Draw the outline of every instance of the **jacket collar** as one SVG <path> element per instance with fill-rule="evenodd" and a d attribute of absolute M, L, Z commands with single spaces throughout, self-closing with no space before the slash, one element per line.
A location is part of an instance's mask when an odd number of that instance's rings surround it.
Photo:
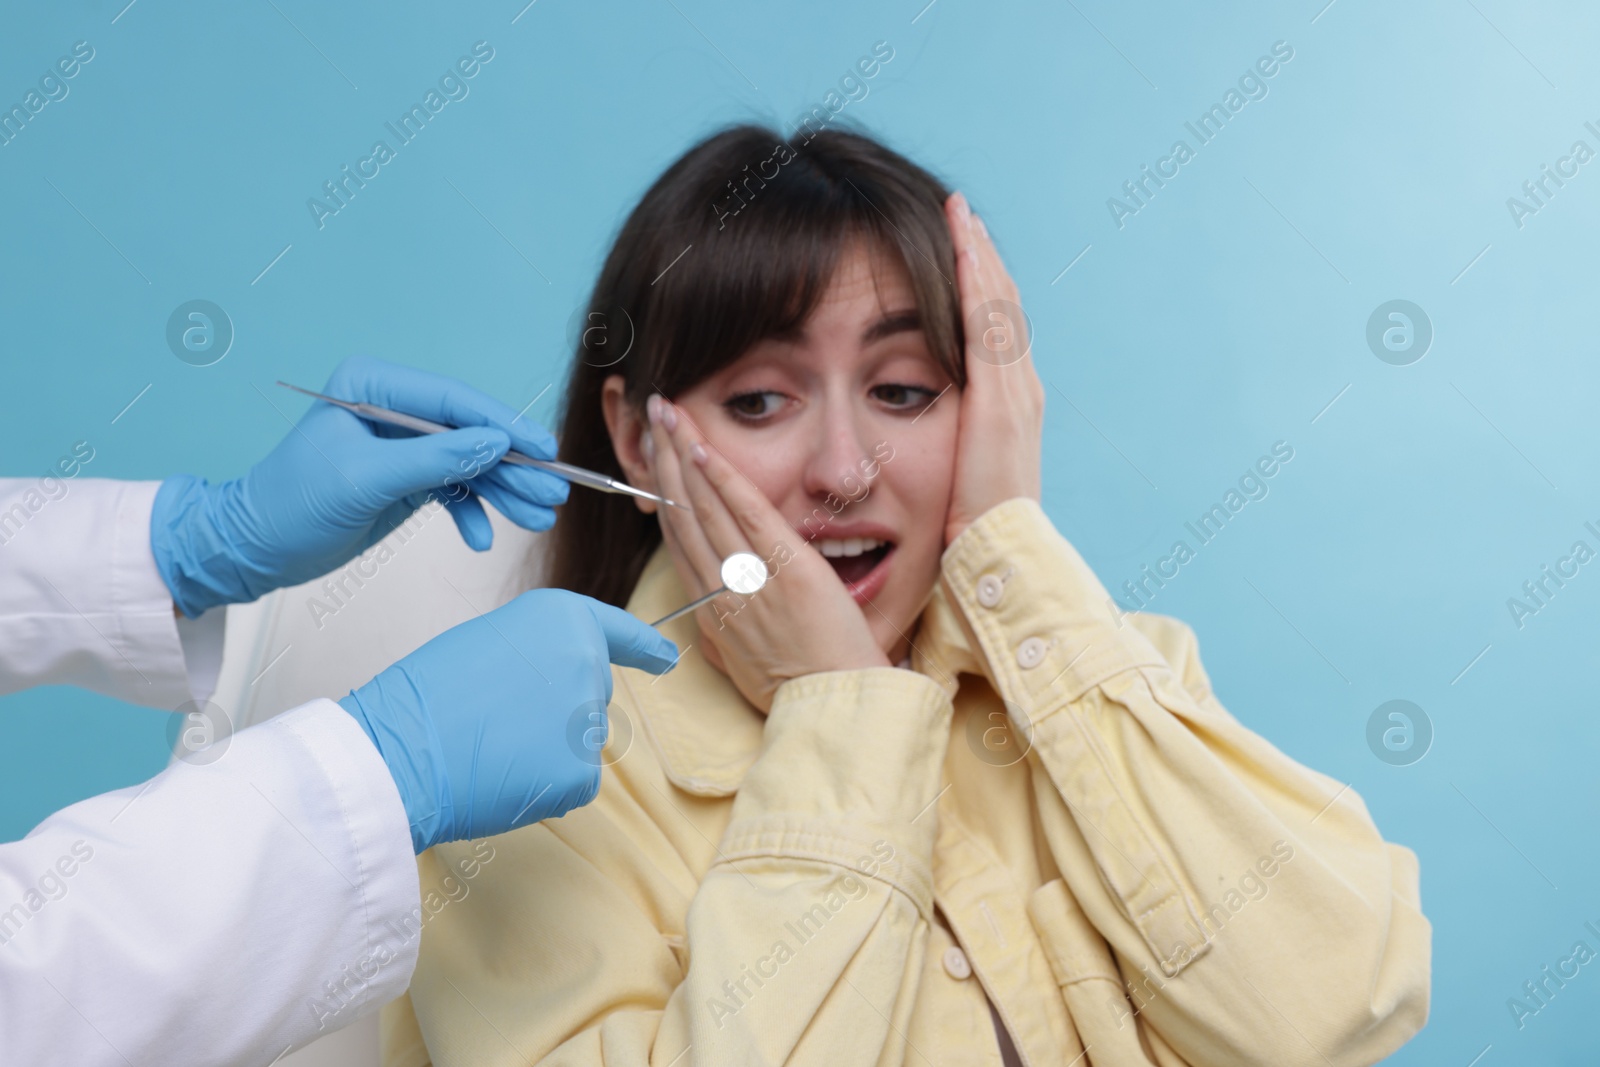
<path fill-rule="evenodd" d="M 699 796 L 729 796 L 737 791 L 748 768 L 760 753 L 766 716 L 746 699 L 729 678 L 710 664 L 701 653 L 704 638 L 692 612 L 663 626 L 662 633 L 677 644 L 682 656 L 672 671 L 657 677 L 634 669 L 613 669 L 618 681 L 613 699 L 642 726 L 669 780 L 680 789 Z M 959 673 L 982 673 L 982 662 L 972 651 L 977 645 L 941 580 L 931 592 L 914 635 L 910 668 L 933 678 L 954 698 Z M 631 614 L 646 621 L 666 615 L 690 600 L 666 546 L 661 545 L 648 562 L 626 607 Z"/>

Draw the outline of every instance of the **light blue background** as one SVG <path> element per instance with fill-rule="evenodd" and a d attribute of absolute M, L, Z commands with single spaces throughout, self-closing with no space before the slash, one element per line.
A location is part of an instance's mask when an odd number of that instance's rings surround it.
<path fill-rule="evenodd" d="M 1599 20 L 1588 5 L 1480 0 L 1390 5 L 1358 0 L 1209 5 L 809 2 L 765 9 L 711 0 L 666 0 L 585 7 L 563 0 L 507 3 L 352 5 L 256 0 L 230 5 L 114 0 L 0 14 L 0 101 L 10 106 L 77 40 L 97 55 L 0 155 L 0 301 L 5 374 L 0 446 L 5 474 L 40 472 L 81 438 L 93 444 L 92 476 L 235 475 L 266 452 L 304 407 L 270 382 L 320 383 L 340 357 L 362 351 L 463 376 L 520 408 L 563 372 L 568 318 L 586 295 L 615 228 L 654 175 L 695 139 L 730 119 L 787 122 L 814 104 L 879 39 L 896 55 L 844 114 L 968 192 L 998 239 L 1036 326 L 1035 354 L 1047 387 L 1045 507 L 1113 589 L 1157 558 L 1278 439 L 1295 457 L 1150 605 L 1194 625 L 1219 696 L 1236 715 L 1293 756 L 1358 790 L 1386 837 L 1417 850 L 1434 941 L 1432 1020 L 1393 1063 L 1480 1064 L 1593 1062 L 1600 975 L 1592 964 L 1519 1033 L 1505 1003 L 1600 921 L 1595 674 L 1600 562 L 1590 564 L 1519 631 L 1505 602 L 1600 520 L 1596 465 L 1595 268 L 1600 162 L 1590 163 L 1519 230 L 1505 201 L 1600 122 Z M 0 832 L 16 838 L 61 804 L 150 776 L 164 764 L 164 714 L 54 688 L 1 701 Z M 480 38 L 496 58 L 320 232 L 305 203 Z M 1176 139 L 1279 39 L 1295 58 L 1120 231 L 1105 202 Z M 170 311 L 195 297 L 220 303 L 238 330 L 228 357 L 203 369 L 176 360 L 163 340 Z M 1437 332 L 1425 359 L 1402 368 L 1379 361 L 1363 339 L 1371 310 L 1394 297 L 1418 302 Z M 1393 697 L 1420 704 L 1437 732 L 1430 752 L 1411 766 L 1387 766 L 1366 745 L 1368 715 Z M 550 424 L 559 387 L 531 409 Z"/>

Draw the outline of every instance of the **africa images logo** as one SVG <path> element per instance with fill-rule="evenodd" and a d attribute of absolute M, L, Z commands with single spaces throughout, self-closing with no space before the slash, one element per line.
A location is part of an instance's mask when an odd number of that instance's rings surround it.
<path fill-rule="evenodd" d="M 1296 55 L 1293 48 L 1287 41 L 1279 40 L 1272 45 L 1270 55 L 1263 55 L 1237 79 L 1237 88 L 1230 86 L 1219 101 L 1214 103 L 1194 120 L 1185 122 L 1184 127 L 1195 142 L 1194 147 L 1184 138 L 1176 139 L 1166 155 L 1156 159 L 1153 171 L 1149 164 L 1142 164 L 1139 176 L 1124 182 L 1121 188 L 1126 200 L 1114 196 L 1107 199 L 1106 206 L 1112 220 L 1120 231 L 1125 228 L 1127 219 L 1147 207 L 1158 191 L 1182 173 L 1182 168 L 1196 157 L 1198 150 L 1220 135 L 1233 116 L 1242 112 L 1248 103 L 1265 99 L 1269 91 L 1267 80 L 1273 78 Z"/>
<path fill-rule="evenodd" d="M 326 219 L 340 213 L 367 183 L 381 174 L 381 168 L 397 157 L 398 149 L 410 144 L 422 132 L 433 117 L 443 111 L 450 102 L 464 101 L 470 93 L 469 81 L 481 72 L 482 67 L 494 59 L 495 51 L 486 40 L 473 44 L 471 56 L 462 56 L 439 77 L 437 89 L 430 87 L 420 102 L 415 102 L 393 122 L 384 123 L 396 142 L 393 147 L 385 139 L 374 142 L 368 155 L 357 160 L 354 170 L 347 164 L 341 164 L 339 178 L 323 182 L 324 200 L 312 197 L 307 200 L 307 206 L 319 231 L 325 227 Z"/>

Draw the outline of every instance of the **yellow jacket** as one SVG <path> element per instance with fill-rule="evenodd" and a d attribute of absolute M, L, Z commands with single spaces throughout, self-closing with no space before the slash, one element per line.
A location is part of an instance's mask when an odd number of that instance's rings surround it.
<path fill-rule="evenodd" d="M 1429 1006 L 1431 926 L 1420 910 L 1418 861 L 1410 849 L 1383 841 L 1356 792 L 1294 761 L 1237 722 L 1214 697 L 1189 627 L 1162 615 L 1125 615 L 1035 502 L 1018 498 L 991 509 L 948 547 L 907 668 L 825 672 L 785 682 L 765 718 L 691 647 L 699 637 L 691 617 L 666 630 L 686 653 L 665 677 L 618 667 L 599 798 L 568 815 L 492 839 L 493 860 L 471 843 L 437 847 L 419 860 L 428 919 L 409 996 L 384 1009 L 385 1067 L 525 1065 L 997 1065 L 1002 1062 L 990 1002 L 1026 1065 L 1342 1067 L 1378 1062 L 1422 1028 Z M 665 549 L 648 564 L 628 609 L 653 619 L 687 600 Z"/>

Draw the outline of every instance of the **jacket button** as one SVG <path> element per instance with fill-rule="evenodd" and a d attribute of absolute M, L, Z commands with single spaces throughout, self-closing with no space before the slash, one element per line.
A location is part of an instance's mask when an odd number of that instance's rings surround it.
<path fill-rule="evenodd" d="M 982 576 L 976 586 L 976 596 L 978 601 L 983 607 L 992 609 L 998 605 L 1002 597 L 1003 591 L 1003 584 L 999 578 L 991 574 Z"/>
<path fill-rule="evenodd" d="M 962 949 L 957 946 L 951 946 L 944 951 L 942 958 L 943 966 L 952 979 L 964 980 L 971 976 L 972 972 L 970 963 Z"/>
<path fill-rule="evenodd" d="M 1018 647 L 1016 655 L 1018 665 L 1024 669 L 1031 669 L 1036 667 L 1044 661 L 1047 651 L 1047 643 L 1039 637 L 1031 637 L 1024 640 Z"/>

